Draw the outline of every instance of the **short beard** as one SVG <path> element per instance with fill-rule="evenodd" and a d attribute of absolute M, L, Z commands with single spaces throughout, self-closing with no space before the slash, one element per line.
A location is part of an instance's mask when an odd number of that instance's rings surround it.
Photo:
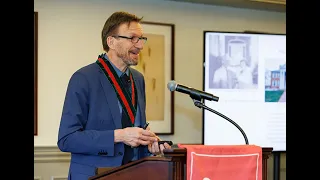
<path fill-rule="evenodd" d="M 117 56 L 121 59 L 122 59 L 123 62 L 128 66 L 134 66 L 138 64 L 138 61 L 136 61 L 130 58 L 129 54 L 124 52 L 117 52 Z"/>
<path fill-rule="evenodd" d="M 116 55 L 129 67 L 130 66 L 134 66 L 138 64 L 138 61 L 136 61 L 130 58 L 129 53 L 125 51 L 121 51 L 123 49 L 121 48 L 123 47 L 119 46 L 116 48 L 120 50 L 120 51 L 116 51 Z"/>
<path fill-rule="evenodd" d="M 122 59 L 124 63 L 128 66 L 135 66 L 139 63 L 138 62 L 131 59 L 130 58 L 128 59 L 124 58 L 126 59 Z"/>

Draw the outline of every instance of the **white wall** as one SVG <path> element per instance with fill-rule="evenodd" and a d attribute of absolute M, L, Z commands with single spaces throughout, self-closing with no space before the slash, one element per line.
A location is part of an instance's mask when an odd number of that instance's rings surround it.
<path fill-rule="evenodd" d="M 203 30 L 228 31 L 241 31 L 245 30 L 264 31 L 274 33 L 286 33 L 286 13 L 281 13 L 242 9 L 174 2 L 161 0 L 92 0 L 88 1 L 80 0 L 34 0 L 34 10 L 39 12 L 39 22 L 38 87 L 38 136 L 34 136 L 34 146 L 56 146 L 58 128 L 67 84 L 72 73 L 82 66 L 94 62 L 98 54 L 102 53 L 102 48 L 100 36 L 102 28 L 107 18 L 115 11 L 122 10 L 134 13 L 139 16 L 144 16 L 144 20 L 175 24 L 175 81 L 202 90 L 203 60 Z M 175 93 L 175 132 L 173 136 L 161 137 L 164 139 L 171 140 L 177 143 L 202 143 L 202 111 L 195 107 L 189 97 L 179 93 Z"/>

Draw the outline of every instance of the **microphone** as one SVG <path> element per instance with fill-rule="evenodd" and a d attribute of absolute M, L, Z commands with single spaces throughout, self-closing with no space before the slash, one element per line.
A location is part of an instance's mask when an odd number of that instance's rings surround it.
<path fill-rule="evenodd" d="M 169 81 L 167 85 L 167 87 L 171 92 L 173 91 L 177 91 L 182 93 L 189 94 L 192 99 L 195 99 L 201 101 L 202 99 L 211 100 L 209 101 L 214 101 L 218 102 L 219 98 L 220 97 L 215 96 L 212 94 L 202 91 L 194 89 L 195 88 L 188 87 L 178 84 L 174 81 Z"/>
<path fill-rule="evenodd" d="M 207 110 L 223 118 L 232 124 L 240 131 L 244 138 L 246 146 L 247 145 L 249 145 L 249 142 L 247 137 L 243 129 L 235 122 L 226 116 L 219 112 L 207 106 L 200 100 L 205 99 L 212 101 L 212 100 L 217 102 L 219 99 L 219 97 L 213 95 L 202 91 L 197 90 L 192 88 L 177 84 L 175 81 L 169 81 L 169 84 L 168 82 L 167 86 L 170 91 L 177 91 L 182 93 L 189 94 L 193 101 L 195 106 L 201 109 Z"/>

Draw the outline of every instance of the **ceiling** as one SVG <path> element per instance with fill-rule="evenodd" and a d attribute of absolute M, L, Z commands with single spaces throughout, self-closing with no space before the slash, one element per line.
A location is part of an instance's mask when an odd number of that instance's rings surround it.
<path fill-rule="evenodd" d="M 168 0 L 170 1 L 185 2 L 201 4 L 216 5 L 233 7 L 242 8 L 254 9 L 261 10 L 271 11 L 282 12 L 286 12 L 286 0 Z"/>

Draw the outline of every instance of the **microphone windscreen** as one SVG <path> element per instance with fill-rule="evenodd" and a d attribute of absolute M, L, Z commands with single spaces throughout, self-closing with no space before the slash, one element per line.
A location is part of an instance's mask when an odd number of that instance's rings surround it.
<path fill-rule="evenodd" d="M 176 89 L 177 84 L 176 83 L 176 82 L 172 80 L 168 82 L 167 87 L 170 91 L 175 91 Z"/>

